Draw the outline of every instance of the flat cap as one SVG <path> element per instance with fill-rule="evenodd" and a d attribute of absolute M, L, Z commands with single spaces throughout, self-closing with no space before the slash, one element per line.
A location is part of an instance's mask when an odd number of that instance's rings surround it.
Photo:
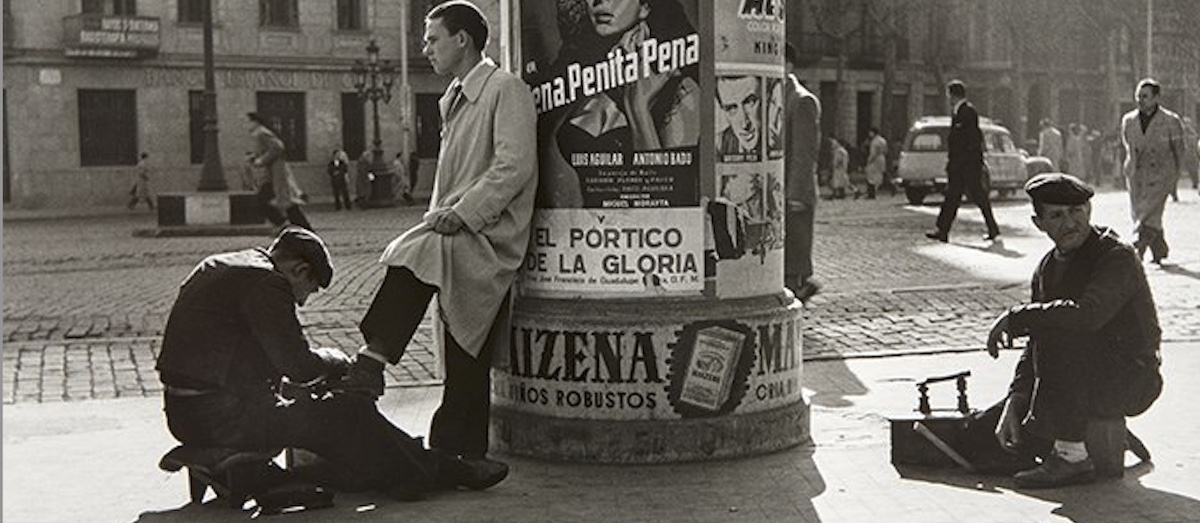
<path fill-rule="evenodd" d="M 281 231 L 270 246 L 270 251 L 282 250 L 298 256 L 309 264 L 317 281 L 321 288 L 326 288 L 330 284 L 333 274 L 333 268 L 329 252 L 321 238 L 311 231 L 297 226 L 289 226 Z"/>
<path fill-rule="evenodd" d="M 1079 179 L 1069 174 L 1056 172 L 1052 173 L 1041 173 L 1028 180 L 1023 188 L 1034 202 L 1065 205 L 1079 205 L 1088 201 L 1094 194 L 1093 189 Z"/>

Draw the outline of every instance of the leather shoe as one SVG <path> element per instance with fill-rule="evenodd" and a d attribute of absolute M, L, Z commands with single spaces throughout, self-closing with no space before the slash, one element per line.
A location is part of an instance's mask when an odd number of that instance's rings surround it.
<path fill-rule="evenodd" d="M 948 243 L 948 235 L 940 232 L 935 231 L 924 233 L 927 238 L 939 241 L 943 243 Z"/>
<path fill-rule="evenodd" d="M 486 458 L 470 458 L 462 456 L 448 456 L 441 462 L 442 483 L 451 486 L 461 486 L 473 490 L 482 490 L 492 487 L 505 479 L 509 472 L 508 464 Z"/>
<path fill-rule="evenodd" d="M 254 499 L 262 515 L 277 515 L 285 511 L 302 510 L 311 510 L 332 507 L 334 503 L 334 493 L 319 486 L 299 481 L 291 481 L 273 487 L 255 495 Z"/>
<path fill-rule="evenodd" d="M 1097 478 L 1094 463 L 1090 457 L 1080 462 L 1072 463 L 1064 460 L 1057 455 L 1051 455 L 1038 467 L 1017 473 L 1013 477 L 1018 487 L 1034 489 L 1041 488 L 1050 488 L 1074 484 L 1092 483 Z"/>
<path fill-rule="evenodd" d="M 998 233 L 994 234 L 989 234 L 984 236 L 982 240 L 989 242 L 997 241 L 1000 235 L 1001 234 Z"/>

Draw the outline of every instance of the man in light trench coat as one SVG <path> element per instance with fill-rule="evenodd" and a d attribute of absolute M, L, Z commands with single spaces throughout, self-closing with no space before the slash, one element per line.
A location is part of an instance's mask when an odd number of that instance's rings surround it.
<path fill-rule="evenodd" d="M 436 73 L 454 77 L 439 103 L 444 126 L 430 207 L 422 222 L 389 243 L 380 260 L 388 267 L 385 278 L 359 327 L 368 345 L 362 348 L 346 380 L 346 389 L 383 394 L 383 367 L 399 361 L 435 293 L 442 328 L 445 369 L 444 395 L 431 424 L 429 445 L 443 457 L 440 463 L 449 488 L 461 486 L 476 490 L 491 487 L 508 476 L 508 465 L 487 458 L 490 400 L 490 370 L 494 341 L 507 340 L 508 293 L 527 250 L 537 182 L 536 119 L 531 91 L 520 78 L 498 69 L 495 63 L 482 55 L 488 36 L 487 22 L 481 12 L 469 2 L 455 0 L 435 6 L 425 18 L 424 51 Z"/>
<path fill-rule="evenodd" d="M 1169 252 L 1163 226 L 1163 215 L 1167 198 L 1174 190 L 1182 172 L 1195 173 L 1197 169 L 1197 160 L 1186 144 L 1183 125 L 1179 116 L 1159 105 L 1160 83 L 1148 78 L 1140 81 L 1135 92 L 1138 108 L 1125 114 L 1121 121 L 1121 135 L 1126 154 L 1123 172 L 1129 192 L 1136 250 L 1140 259 L 1149 248 L 1154 263 L 1161 264 Z"/>

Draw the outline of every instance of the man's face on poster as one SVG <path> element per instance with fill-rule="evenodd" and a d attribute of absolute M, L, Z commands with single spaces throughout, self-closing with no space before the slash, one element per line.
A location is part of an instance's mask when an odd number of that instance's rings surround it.
<path fill-rule="evenodd" d="M 717 97 L 728 123 L 735 133 L 742 150 L 753 150 L 757 148 L 760 137 L 761 114 L 760 109 L 761 101 L 758 89 L 758 79 L 750 76 L 719 78 L 717 85 Z"/>

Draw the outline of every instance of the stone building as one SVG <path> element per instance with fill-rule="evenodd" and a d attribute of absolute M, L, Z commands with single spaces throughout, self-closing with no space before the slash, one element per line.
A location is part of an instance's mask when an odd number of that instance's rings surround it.
<path fill-rule="evenodd" d="M 1039 120 L 1049 117 L 1061 126 L 1075 121 L 1106 133 L 1115 128 L 1122 113 L 1134 107 L 1133 90 L 1137 80 L 1149 73 L 1164 85 L 1163 104 L 1184 115 L 1200 116 L 1200 38 L 1183 28 L 1200 25 L 1200 2 L 1189 0 L 899 0 L 789 0 L 788 5 L 788 40 L 797 47 L 805 63 L 798 76 L 823 100 L 823 131 L 854 144 L 861 143 L 869 128 L 876 125 L 895 146 L 911 122 L 923 115 L 948 113 L 942 85 L 953 77 L 961 79 L 968 85 L 968 96 L 984 115 L 992 117 L 1011 129 L 1019 143 L 1036 138 Z"/>
<path fill-rule="evenodd" d="M 8 0 L 4 1 L 4 205 L 21 208 L 117 205 L 125 201 L 138 154 L 148 152 L 156 191 L 192 191 L 198 184 L 203 156 L 203 51 L 202 8 L 205 0 L 71 0 L 65 1 Z M 402 2 L 379 0 L 213 0 L 215 71 L 220 152 L 228 185 L 238 187 L 245 153 L 253 148 L 244 114 L 255 110 L 272 121 L 288 146 L 287 157 L 305 190 L 318 198 L 331 192 L 324 170 L 332 150 L 344 146 L 353 157 L 371 144 L 371 110 L 357 96 L 350 69 L 355 61 L 365 59 L 368 42 L 378 41 L 380 58 L 400 62 L 402 28 L 407 22 L 412 114 L 405 119 L 399 78 L 390 103 L 380 105 L 380 127 L 386 158 L 398 153 L 407 129 L 411 148 L 423 163 L 419 187 L 427 191 L 438 142 L 437 102 L 448 80 L 435 76 L 421 52 L 422 19 L 432 0 L 408 1 L 408 19 L 402 19 Z M 499 0 L 476 0 L 494 24 L 499 24 Z M 488 53 L 497 56 L 501 31 L 495 31 Z"/>

